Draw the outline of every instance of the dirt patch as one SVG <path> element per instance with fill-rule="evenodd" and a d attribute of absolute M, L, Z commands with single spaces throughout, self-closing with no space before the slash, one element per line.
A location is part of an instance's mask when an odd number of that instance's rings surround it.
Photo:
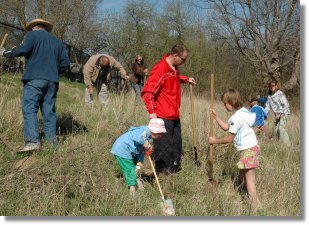
<path fill-rule="evenodd" d="M 26 157 L 16 162 L 15 167 L 15 169 L 20 170 L 24 170 L 29 168 L 37 161 L 31 156 L 27 156 L 29 157 Z"/>

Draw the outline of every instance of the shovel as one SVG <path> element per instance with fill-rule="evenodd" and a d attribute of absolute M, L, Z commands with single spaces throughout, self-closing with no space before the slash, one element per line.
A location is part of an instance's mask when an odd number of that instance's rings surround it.
<path fill-rule="evenodd" d="M 210 190 L 211 190 L 217 187 L 218 185 L 217 181 L 214 180 L 213 175 L 213 154 L 214 148 L 213 144 L 210 144 L 209 154 L 208 167 L 208 181 L 210 186 Z M 214 74 L 211 74 L 211 82 L 210 89 L 211 95 L 210 108 L 213 108 L 214 94 Z M 214 123 L 213 118 L 214 117 L 210 116 L 210 136 L 213 136 L 214 134 Z"/>
<path fill-rule="evenodd" d="M 0 47 L 1 49 L 4 45 L 4 43 L 5 43 L 8 36 L 8 32 L 7 34 L 6 32 L 2 40 Z M 3 64 L 1 62 L 0 67 L 1 70 L 3 68 Z M 0 77 L 0 79 L 1 79 L 1 78 Z"/>
<path fill-rule="evenodd" d="M 7 34 L 6 32 L 2 40 L 0 47 L 1 49 L 4 45 L 4 43 L 5 43 L 8 36 L 8 32 Z"/>
<path fill-rule="evenodd" d="M 192 146 L 194 153 L 194 162 L 197 167 L 199 167 L 201 166 L 201 162 L 198 159 L 197 149 L 196 144 L 195 127 L 195 116 L 194 105 L 193 88 L 191 83 L 190 86 L 190 96 L 191 106 L 192 122 L 192 142 L 193 148 Z"/>
<path fill-rule="evenodd" d="M 150 155 L 148 155 L 148 158 L 150 162 L 152 169 L 154 173 L 157 184 L 161 195 L 162 201 L 162 203 L 160 204 L 162 211 L 165 215 L 171 216 L 175 215 L 175 210 L 171 199 L 166 199 L 166 201 L 162 191 L 157 175 L 152 161 Z"/>

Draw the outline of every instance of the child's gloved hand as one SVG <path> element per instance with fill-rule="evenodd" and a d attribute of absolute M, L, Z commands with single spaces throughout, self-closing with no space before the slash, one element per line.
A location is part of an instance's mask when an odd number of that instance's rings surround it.
<path fill-rule="evenodd" d="M 136 166 L 142 167 L 143 165 L 144 167 L 144 163 L 142 162 L 137 162 Z"/>
<path fill-rule="evenodd" d="M 153 150 L 152 146 L 149 144 L 147 148 L 145 148 L 145 154 L 146 156 L 150 156 L 152 154 Z"/>

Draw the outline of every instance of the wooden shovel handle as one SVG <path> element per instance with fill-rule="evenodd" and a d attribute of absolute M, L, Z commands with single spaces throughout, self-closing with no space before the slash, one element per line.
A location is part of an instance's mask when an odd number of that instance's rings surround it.
<path fill-rule="evenodd" d="M 4 43 L 5 43 L 8 36 L 8 32 L 7 34 L 6 32 L 2 40 L 0 47 L 1 49 L 4 45 Z"/>
<path fill-rule="evenodd" d="M 190 86 L 190 96 L 191 106 L 192 122 L 192 137 L 193 147 L 196 147 L 196 142 L 195 127 L 195 116 L 194 103 L 193 90 L 193 86 L 192 84 L 188 85 Z"/>
<path fill-rule="evenodd" d="M 214 104 L 214 74 L 211 74 L 211 80 L 210 91 L 211 95 L 210 104 L 210 108 L 213 108 Z M 211 166 L 211 170 L 212 170 L 213 154 L 214 147 L 213 144 L 210 144 L 209 161 L 210 159 Z M 213 118 L 214 117 L 210 116 L 210 136 L 213 136 L 214 134 L 214 123 Z M 211 171 L 211 174 L 212 176 L 212 172 Z"/>
<path fill-rule="evenodd" d="M 156 173 L 153 163 L 149 154 L 148 158 L 151 166 L 154 173 L 157 184 L 162 198 L 163 202 L 165 202 L 165 199 L 160 185 L 159 180 Z"/>

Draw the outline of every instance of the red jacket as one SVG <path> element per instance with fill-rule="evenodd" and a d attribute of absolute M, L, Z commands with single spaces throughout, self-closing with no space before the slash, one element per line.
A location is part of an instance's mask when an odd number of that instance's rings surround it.
<path fill-rule="evenodd" d="M 189 78 L 185 76 L 179 74 L 178 68 L 172 69 L 170 65 L 166 61 L 166 57 L 170 54 L 165 54 L 161 61 L 156 64 L 152 69 L 149 76 L 148 80 L 143 89 L 141 94 L 146 106 L 147 110 L 150 114 L 156 113 L 158 117 L 166 119 L 173 120 L 179 119 L 180 115 L 179 111 L 181 102 L 181 91 L 180 84 L 188 82 Z"/>

